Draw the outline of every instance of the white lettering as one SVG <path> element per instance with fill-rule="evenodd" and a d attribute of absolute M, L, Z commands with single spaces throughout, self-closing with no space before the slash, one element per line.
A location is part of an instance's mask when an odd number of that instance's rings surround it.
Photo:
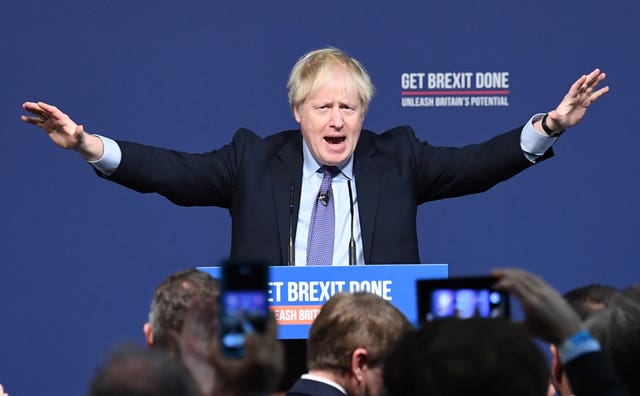
<path fill-rule="evenodd" d="M 401 83 L 402 89 L 423 89 L 423 80 L 426 73 L 403 73 L 401 76 Z"/>
<path fill-rule="evenodd" d="M 434 97 L 402 97 L 401 103 L 402 107 L 434 107 Z"/>
<path fill-rule="evenodd" d="M 298 284 L 295 282 L 288 282 L 287 287 L 288 294 L 286 295 L 288 296 L 287 300 L 290 302 L 294 302 L 298 300 Z"/>
<path fill-rule="evenodd" d="M 469 72 L 449 72 L 445 73 L 427 73 L 427 87 L 430 89 L 467 89 L 471 87 L 471 84 L 473 73 Z"/>
<path fill-rule="evenodd" d="M 271 296 L 275 289 L 275 301 L 280 303 L 281 299 L 281 289 L 283 285 L 283 282 L 270 282 L 268 283 L 269 287 L 268 294 Z M 274 302 L 274 301 L 273 297 L 268 297 L 268 302 Z"/>
<path fill-rule="evenodd" d="M 485 73 L 476 73 L 475 79 L 476 81 L 476 88 L 480 89 L 503 88 L 501 89 L 509 88 L 509 72 L 487 72 Z"/>
<path fill-rule="evenodd" d="M 391 293 L 391 289 L 392 281 L 388 280 L 380 281 L 381 280 L 371 281 L 364 280 L 359 282 L 357 281 L 350 281 L 349 287 L 351 292 L 366 291 L 377 295 L 391 302 L 392 298 Z"/>

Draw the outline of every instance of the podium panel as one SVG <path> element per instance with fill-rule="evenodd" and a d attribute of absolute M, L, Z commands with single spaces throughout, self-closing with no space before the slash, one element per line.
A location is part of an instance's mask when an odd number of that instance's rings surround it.
<path fill-rule="evenodd" d="M 306 339 L 311 324 L 319 312 L 322 305 L 334 294 L 341 291 L 351 292 L 360 291 L 367 291 L 378 295 L 389 301 L 405 314 L 411 323 L 417 323 L 417 315 L 416 280 L 448 278 L 448 264 L 396 264 L 392 265 L 338 266 L 291 267 L 281 266 L 270 266 L 269 297 L 270 309 L 275 313 L 278 324 L 278 339 Z M 198 267 L 216 278 L 220 278 L 220 267 Z"/>

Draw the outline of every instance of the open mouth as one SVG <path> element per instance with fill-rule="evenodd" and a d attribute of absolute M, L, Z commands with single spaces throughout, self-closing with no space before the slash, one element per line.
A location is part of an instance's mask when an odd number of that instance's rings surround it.
<path fill-rule="evenodd" d="M 324 137 L 324 140 L 330 144 L 339 144 L 345 141 L 346 139 L 346 137 L 345 136 L 335 137 L 330 137 L 326 136 L 328 137 Z"/>

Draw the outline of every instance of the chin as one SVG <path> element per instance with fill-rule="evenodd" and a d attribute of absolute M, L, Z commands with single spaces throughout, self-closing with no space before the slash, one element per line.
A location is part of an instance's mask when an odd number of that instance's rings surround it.
<path fill-rule="evenodd" d="M 332 166 L 337 166 L 345 162 L 347 160 L 345 159 L 338 159 L 340 160 L 332 159 L 326 159 L 321 162 L 325 165 Z"/>
<path fill-rule="evenodd" d="M 348 160 L 349 156 L 350 155 L 344 154 L 327 153 L 327 154 L 322 157 L 322 162 L 327 165 L 334 166 L 341 164 L 342 164 Z"/>

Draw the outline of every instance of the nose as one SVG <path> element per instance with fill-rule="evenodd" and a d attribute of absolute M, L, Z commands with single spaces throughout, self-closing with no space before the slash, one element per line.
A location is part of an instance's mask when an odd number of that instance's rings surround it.
<path fill-rule="evenodd" d="M 344 125 L 344 120 L 343 115 L 340 108 L 336 106 L 336 107 L 332 108 L 330 123 L 330 127 L 331 126 L 337 130 L 340 130 Z"/>

